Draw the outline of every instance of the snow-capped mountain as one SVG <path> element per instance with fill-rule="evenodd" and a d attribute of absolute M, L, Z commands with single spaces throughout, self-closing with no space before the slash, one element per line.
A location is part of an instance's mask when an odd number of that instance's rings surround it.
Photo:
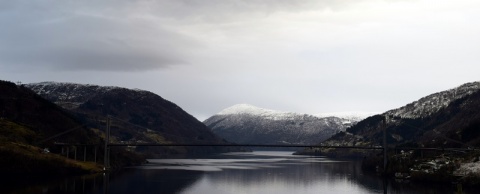
<path fill-rule="evenodd" d="M 261 108 L 246 104 L 239 104 L 225 109 L 204 121 L 207 126 L 211 128 L 213 132 L 228 141 L 238 143 L 271 144 L 310 144 L 322 141 L 345 129 L 358 121 L 352 118 L 348 119 L 330 116 L 319 116 L 272 110 Z"/>

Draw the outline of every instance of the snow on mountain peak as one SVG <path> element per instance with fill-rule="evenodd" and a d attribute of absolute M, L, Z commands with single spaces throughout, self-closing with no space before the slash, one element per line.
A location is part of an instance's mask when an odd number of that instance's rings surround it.
<path fill-rule="evenodd" d="M 218 113 L 218 114 L 222 115 L 231 114 L 259 114 L 267 112 L 274 112 L 273 110 L 269 110 L 261 108 L 248 104 L 239 104 L 232 106 L 225 109 Z"/>
<path fill-rule="evenodd" d="M 336 117 L 329 117 L 321 118 L 313 115 L 271 110 L 257 107 L 247 104 L 240 104 L 227 108 L 204 121 L 207 126 L 212 129 L 215 133 L 228 141 L 239 143 L 282 143 L 289 142 L 286 144 L 310 144 L 320 142 L 341 131 L 345 131 L 347 127 L 352 126 L 356 121 L 344 119 Z"/>
<path fill-rule="evenodd" d="M 364 112 L 353 111 L 349 112 L 341 112 L 323 113 L 316 114 L 314 115 L 321 118 L 330 117 L 336 117 L 348 120 L 355 121 L 360 121 L 368 117 L 378 114 L 381 114 L 378 112 Z"/>
<path fill-rule="evenodd" d="M 261 108 L 248 104 L 239 104 L 232 106 L 221 111 L 221 112 L 217 113 L 217 115 L 222 115 L 241 114 L 245 114 L 264 117 L 265 118 L 276 120 L 284 119 L 294 117 L 295 115 L 299 115 L 300 114 L 289 112 L 287 112 L 272 110 Z"/>
<path fill-rule="evenodd" d="M 354 122 L 362 120 L 368 117 L 380 113 L 374 112 L 344 112 L 326 113 L 322 113 L 313 115 L 296 113 L 292 112 L 280 111 L 261 108 L 248 104 L 239 104 L 232 106 L 221 111 L 216 115 L 246 114 L 265 118 L 275 120 L 287 119 L 292 119 L 295 117 L 308 115 L 309 116 L 320 118 L 335 117 L 346 120 L 349 122 Z"/>

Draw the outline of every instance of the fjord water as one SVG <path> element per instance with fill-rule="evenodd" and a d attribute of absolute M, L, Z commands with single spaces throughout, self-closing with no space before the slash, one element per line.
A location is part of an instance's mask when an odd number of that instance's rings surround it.
<path fill-rule="evenodd" d="M 268 193 L 284 194 L 299 193 L 346 193 L 350 194 L 361 193 L 452 193 L 456 191 L 455 185 L 444 184 L 440 185 L 431 185 L 390 180 L 386 182 L 379 176 L 375 174 L 370 174 L 362 171 L 360 161 L 346 161 L 334 160 L 323 157 L 295 156 L 292 152 L 278 151 L 255 151 L 257 152 L 231 153 L 218 155 L 204 159 L 151 159 L 148 164 L 141 166 L 124 169 L 118 172 L 93 176 L 87 176 L 47 181 L 37 181 L 29 180 L 28 185 L 17 188 L 12 184 L 5 188 L 7 193 L 112 193 L 124 194 L 139 193 L 145 194 L 152 193 L 182 193 L 186 194 L 201 193 L 215 194 Z M 464 189 L 463 193 L 473 193 Z"/>

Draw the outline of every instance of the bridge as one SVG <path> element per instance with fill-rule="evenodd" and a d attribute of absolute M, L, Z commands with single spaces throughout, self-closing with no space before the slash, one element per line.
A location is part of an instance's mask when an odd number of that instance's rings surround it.
<path fill-rule="evenodd" d="M 332 148 L 355 149 L 365 149 L 380 150 L 384 147 L 361 146 L 337 146 L 315 145 L 310 145 L 288 144 L 180 144 L 170 144 L 148 143 L 128 143 L 124 144 L 114 143 L 109 143 L 108 146 L 111 147 L 140 147 L 144 146 L 163 147 L 268 147 L 291 148 Z"/>
<path fill-rule="evenodd" d="M 109 147 L 146 147 L 144 146 L 153 147 L 215 147 L 265 147 L 288 148 L 321 148 L 344 149 L 353 149 L 376 150 L 383 150 L 384 148 L 380 146 L 337 146 L 316 144 L 314 145 L 286 144 L 171 144 L 149 143 L 110 143 L 106 145 Z M 423 147 L 392 147 L 392 149 L 399 150 L 421 150 L 442 151 L 463 152 L 477 150 L 474 148 L 445 148 Z M 101 146 L 104 144 L 91 144 L 69 143 L 65 143 L 55 142 L 54 145 L 63 146 Z"/>
<path fill-rule="evenodd" d="M 383 124 L 383 146 L 340 146 L 316 144 L 316 145 L 287 144 L 236 144 L 232 143 L 228 144 L 203 144 L 181 143 L 110 143 L 110 120 L 111 116 L 107 116 L 105 135 L 106 133 L 104 144 L 90 144 L 68 143 L 54 143 L 54 145 L 63 146 L 75 146 L 75 160 L 76 158 L 76 146 L 84 146 L 84 159 L 85 161 L 86 147 L 91 146 L 95 146 L 95 161 L 96 163 L 97 147 L 103 146 L 104 150 L 104 168 L 107 169 L 111 166 L 109 165 L 110 157 L 110 148 L 113 147 L 180 147 L 260 147 L 293 148 L 321 148 L 344 149 L 352 149 L 375 150 L 383 150 L 384 169 L 386 168 L 387 162 L 387 151 L 389 148 L 386 142 L 386 127 L 387 117 L 385 117 Z M 463 153 L 475 150 L 474 148 L 446 148 L 424 147 L 391 147 L 391 149 L 400 150 L 415 150 L 438 151 L 461 152 Z M 83 127 L 81 126 L 66 131 L 48 138 L 39 142 L 44 142 L 55 138 Z"/>

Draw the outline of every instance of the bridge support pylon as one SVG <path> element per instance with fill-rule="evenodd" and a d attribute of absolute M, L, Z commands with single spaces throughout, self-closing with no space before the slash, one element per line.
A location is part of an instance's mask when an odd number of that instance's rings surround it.
<path fill-rule="evenodd" d="M 108 170 L 110 167 L 109 161 L 110 151 L 108 146 L 110 137 L 110 116 L 107 116 L 106 122 L 105 137 L 104 154 L 104 170 Z"/>

